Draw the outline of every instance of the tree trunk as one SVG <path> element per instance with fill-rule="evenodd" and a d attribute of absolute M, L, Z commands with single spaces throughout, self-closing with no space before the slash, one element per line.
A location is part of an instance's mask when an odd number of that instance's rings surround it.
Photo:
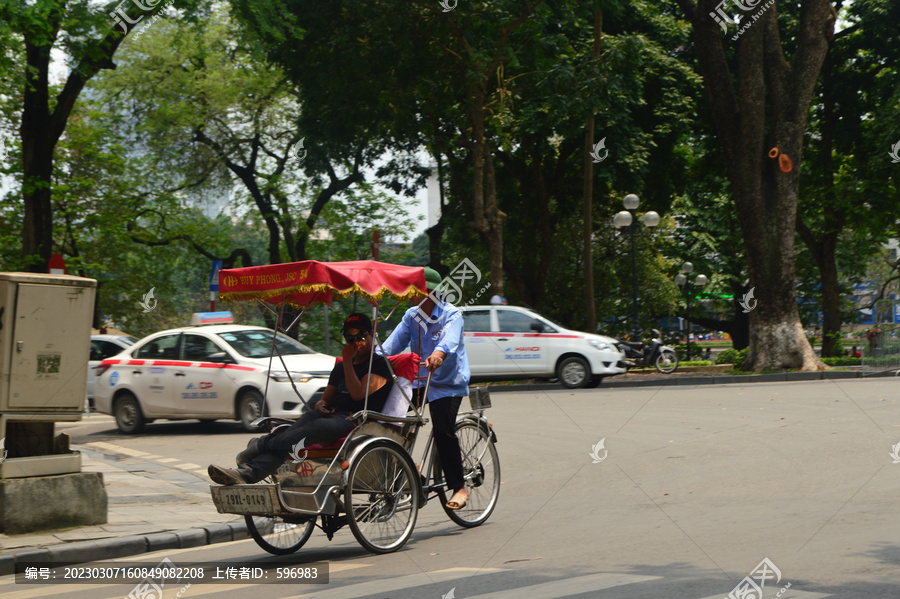
<path fill-rule="evenodd" d="M 51 195 L 53 152 L 59 137 L 50 130 L 51 118 L 49 107 L 48 73 L 52 40 L 46 45 L 36 46 L 26 38 L 26 82 L 20 131 L 22 143 L 23 167 L 23 181 L 22 190 L 24 209 L 22 256 L 24 268 L 31 272 L 48 272 L 48 264 L 53 248 L 53 228 Z"/>
<path fill-rule="evenodd" d="M 783 368 L 824 369 L 804 335 L 796 303 L 794 260 L 794 239 L 803 137 L 811 98 L 827 49 L 834 22 L 833 10 L 828 0 L 805 0 L 801 7 L 797 45 L 790 63 L 784 55 L 778 29 L 776 5 L 766 8 L 737 41 L 737 91 L 725 55 L 720 27 L 709 15 L 715 11 L 715 0 L 677 0 L 692 21 L 695 46 L 718 137 L 724 152 L 727 169 L 746 246 L 750 282 L 758 302 L 750 314 L 750 342 L 746 365 L 753 370 L 778 370 Z M 770 148 L 778 148 L 777 158 L 766 157 Z M 744 16 L 750 22 L 751 12 Z"/>
<path fill-rule="evenodd" d="M 503 280 L 503 223 L 505 215 L 499 208 L 491 151 L 485 136 L 485 125 L 484 90 L 479 87 L 467 89 L 468 111 L 473 134 L 472 152 L 473 156 L 473 198 L 474 218 L 473 227 L 488 244 L 489 252 L 492 292 L 503 296 L 504 291 Z"/>
<path fill-rule="evenodd" d="M 503 228 L 506 214 L 499 210 L 499 202 L 496 191 L 496 181 L 492 154 L 486 147 L 485 166 L 485 210 L 487 218 L 492 291 L 497 294 L 504 295 L 503 273 L 504 269 L 503 262 Z"/>
<path fill-rule="evenodd" d="M 77 99 L 86 82 L 102 69 L 114 68 L 112 57 L 125 36 L 118 29 L 97 40 L 87 37 L 79 42 L 78 55 L 68 57 L 72 62 L 67 79 L 51 103 L 48 77 L 51 54 L 64 14 L 63 7 L 56 3 L 47 3 L 46 7 L 38 9 L 24 6 L 20 7 L 25 12 L 40 10 L 41 14 L 30 14 L 15 25 L 24 38 L 25 50 L 25 66 L 22 117 L 20 128 L 23 157 L 23 177 L 22 194 L 24 210 L 22 254 L 25 268 L 33 272 L 47 272 L 49 259 L 53 250 L 53 222 L 51 197 L 53 154 L 56 144 L 65 130 L 67 121 Z M 40 25 L 34 25 L 29 19 L 40 19 Z"/>
<path fill-rule="evenodd" d="M 429 243 L 429 263 L 433 268 L 441 266 L 441 243 L 445 227 L 445 217 L 444 172 L 440 154 L 436 154 L 435 157 L 438 173 L 439 208 L 440 212 L 437 222 L 425 231 L 428 237 Z"/>
<path fill-rule="evenodd" d="M 585 138 L 584 159 L 583 229 L 583 256 L 585 295 L 585 317 L 587 330 L 593 333 L 597 331 L 596 320 L 596 311 L 594 298 L 593 255 L 593 222 L 592 213 L 593 191 L 593 152 L 595 118 L 593 113 L 587 118 Z M 596 61 L 599 57 L 602 26 L 602 10 L 598 9 L 595 14 L 594 33 L 594 40 L 591 60 Z"/>
<path fill-rule="evenodd" d="M 831 62 L 829 56 L 826 56 L 823 69 L 822 96 L 823 111 L 822 118 L 822 173 L 826 190 L 822 200 L 824 220 L 821 237 L 817 238 L 801 217 L 797 217 L 797 232 L 815 259 L 819 272 L 821 287 L 821 305 L 823 317 L 823 327 L 822 356 L 833 356 L 836 343 L 841 333 L 840 290 L 837 269 L 837 246 L 840 234 L 847 222 L 847 212 L 840 208 L 834 189 L 834 167 L 832 157 L 835 124 L 836 120 L 832 89 Z"/>

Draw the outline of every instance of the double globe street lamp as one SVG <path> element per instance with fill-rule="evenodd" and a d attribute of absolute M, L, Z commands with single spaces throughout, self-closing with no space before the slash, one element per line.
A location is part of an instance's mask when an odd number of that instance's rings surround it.
<path fill-rule="evenodd" d="M 637 224 L 633 214 L 640 202 L 638 196 L 634 194 L 629 194 L 624 197 L 623 204 L 626 209 L 617 213 L 614 218 L 614 225 L 620 229 L 630 228 L 631 233 L 633 288 L 633 306 L 634 310 L 633 319 L 634 334 L 633 341 L 639 341 L 641 337 L 638 321 L 638 302 L 636 260 L 636 246 L 635 239 Z M 649 211 L 643 215 L 643 223 L 650 228 L 657 226 L 660 222 L 660 215 L 654 211 Z"/>
<path fill-rule="evenodd" d="M 675 276 L 675 283 L 685 292 L 686 302 L 686 313 L 688 325 L 687 328 L 687 336 L 686 361 L 689 361 L 691 357 L 690 344 L 690 298 L 693 286 L 702 287 L 708 282 L 708 278 L 702 274 L 697 275 L 693 283 L 690 282 L 687 276 L 693 272 L 693 264 L 689 262 L 685 262 L 682 266 L 682 272 Z"/>

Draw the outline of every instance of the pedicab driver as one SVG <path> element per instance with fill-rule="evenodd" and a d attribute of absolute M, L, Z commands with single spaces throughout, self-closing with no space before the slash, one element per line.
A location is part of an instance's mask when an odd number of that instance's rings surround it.
<path fill-rule="evenodd" d="M 362 409 L 368 385 L 368 410 L 381 412 L 394 382 L 385 358 L 377 354 L 373 357 L 371 374 L 369 374 L 369 363 L 373 340 L 371 319 L 362 313 L 353 313 L 346 319 L 342 329 L 346 344 L 342 351 L 343 362 L 335 365 L 322 397 L 315 405 L 315 410 L 305 413 L 286 430 L 250 440 L 246 449 L 237 455 L 238 469 L 233 469 L 212 465 L 208 466 L 208 474 L 215 483 L 226 485 L 255 483 L 276 472 L 297 443 L 304 441 L 303 447 L 319 443 L 332 443 L 349 434 L 357 426 L 346 417 Z"/>
<path fill-rule="evenodd" d="M 429 295 L 417 305 L 406 311 L 400 323 L 381 346 L 386 355 L 396 355 L 408 347 L 424 359 L 423 367 L 433 372 L 427 399 L 430 411 L 436 448 L 448 487 L 454 490 L 454 494 L 446 506 L 455 510 L 465 507 L 469 494 L 465 486 L 459 442 L 454 431 L 454 426 L 462 398 L 467 395 L 470 372 L 463 341 L 463 318 L 461 312 L 451 304 L 443 301 L 432 292 L 440 285 L 442 278 L 436 270 L 425 267 L 425 277 Z M 417 382 L 421 387 L 414 390 L 415 402 L 420 402 L 425 382 Z"/>

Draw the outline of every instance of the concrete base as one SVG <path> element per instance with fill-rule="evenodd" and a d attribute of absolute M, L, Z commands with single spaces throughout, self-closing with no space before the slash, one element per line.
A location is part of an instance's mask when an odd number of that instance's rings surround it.
<path fill-rule="evenodd" d="M 78 451 L 63 454 L 33 456 L 18 458 L 8 458 L 0 463 L 0 479 L 23 478 L 75 473 L 81 472 L 81 455 Z"/>
<path fill-rule="evenodd" d="M 91 472 L 29 478 L 0 480 L 0 532 L 7 534 L 20 534 L 41 530 L 102 524 L 107 522 L 108 500 L 101 473 Z"/>

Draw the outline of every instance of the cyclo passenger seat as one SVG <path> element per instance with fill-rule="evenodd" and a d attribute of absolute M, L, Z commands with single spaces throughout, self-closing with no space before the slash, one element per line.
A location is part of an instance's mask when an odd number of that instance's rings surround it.
<path fill-rule="evenodd" d="M 413 353 L 406 353 L 388 357 L 394 372 L 394 384 L 386 400 L 381 414 L 391 417 L 400 418 L 405 417 L 410 406 L 406 398 L 412 398 L 412 381 L 416 376 L 420 360 L 419 356 Z M 402 423 L 383 422 L 374 419 L 364 422 L 349 434 L 369 434 L 391 438 L 407 448 L 411 445 Z M 306 459 L 331 459 L 336 456 L 347 438 L 346 435 L 332 443 L 316 443 L 303 448 L 306 453 Z M 294 421 L 278 418 L 266 418 L 262 424 L 277 424 L 271 430 L 271 434 L 277 434 L 290 426 Z M 343 359 L 338 358 L 336 364 Z"/>

